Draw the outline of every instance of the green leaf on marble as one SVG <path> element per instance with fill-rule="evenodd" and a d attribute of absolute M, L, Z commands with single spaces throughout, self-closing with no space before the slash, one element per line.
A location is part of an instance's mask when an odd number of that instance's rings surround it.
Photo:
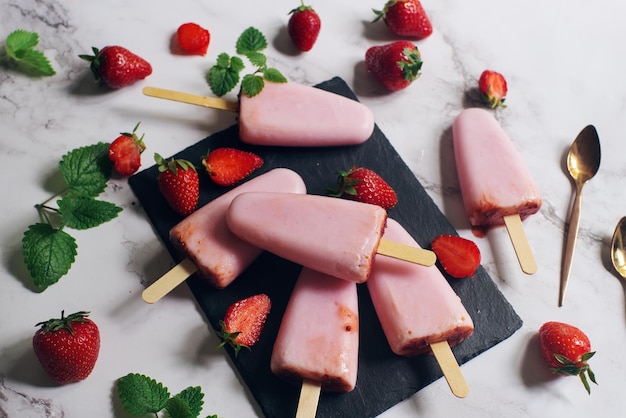
<path fill-rule="evenodd" d="M 79 197 L 74 197 L 71 195 L 67 195 L 57 201 L 63 224 L 71 228 L 82 230 L 95 227 L 114 219 L 122 210 L 122 208 L 112 203 L 91 198 Z"/>
<path fill-rule="evenodd" d="M 61 172 L 70 189 L 70 193 L 76 196 L 89 197 L 94 197 L 103 192 L 106 187 L 111 171 L 112 165 L 108 157 L 109 143 L 100 142 L 93 145 L 77 148 L 65 154 L 59 164 Z"/>
<path fill-rule="evenodd" d="M 3 62 L 27 74 L 36 76 L 40 75 L 49 76 L 56 74 L 56 73 L 49 61 L 43 53 L 33 48 L 39 44 L 39 34 L 19 29 L 11 33 L 7 38 L 5 45 L 5 51 L 8 59 Z"/>

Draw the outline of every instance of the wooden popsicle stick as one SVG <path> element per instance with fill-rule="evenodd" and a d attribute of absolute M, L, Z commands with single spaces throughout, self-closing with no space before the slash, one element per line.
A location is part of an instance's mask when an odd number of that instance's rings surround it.
<path fill-rule="evenodd" d="M 144 95 L 164 99 L 216 109 L 229 111 L 237 113 L 239 110 L 239 103 L 219 98 L 210 97 L 186 93 L 154 87 L 144 87 L 143 90 Z"/>
<path fill-rule="evenodd" d="M 504 221 L 518 259 L 518 261 L 523 272 L 530 275 L 535 273 L 537 270 L 537 266 L 535 258 L 523 228 L 522 221 L 519 214 L 510 215 L 504 216 Z"/>
<path fill-rule="evenodd" d="M 460 398 L 466 397 L 469 393 L 470 389 L 461 371 L 457 361 L 447 341 L 441 341 L 443 342 L 432 343 L 430 346 L 447 382 L 453 394 Z"/>
<path fill-rule="evenodd" d="M 196 266 L 190 259 L 185 259 L 175 266 L 148 287 L 142 292 L 142 297 L 145 302 L 151 304 L 156 302 L 173 290 L 176 287 L 183 282 L 197 270 Z"/>
<path fill-rule="evenodd" d="M 298 405 L 296 414 L 296 418 L 315 418 L 320 395 L 321 390 L 321 386 L 319 383 L 307 380 L 303 380 Z"/>
<path fill-rule="evenodd" d="M 383 255 L 426 266 L 431 266 L 435 264 L 436 260 L 436 255 L 432 251 L 400 243 L 383 238 L 381 238 L 377 251 L 377 253 Z"/>

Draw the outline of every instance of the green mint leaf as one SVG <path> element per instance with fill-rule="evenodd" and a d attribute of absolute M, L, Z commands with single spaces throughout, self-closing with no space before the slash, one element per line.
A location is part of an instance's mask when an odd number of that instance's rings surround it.
<path fill-rule="evenodd" d="M 265 67 L 266 65 L 267 59 L 265 55 L 263 53 L 254 51 L 249 51 L 245 53 L 245 55 L 252 64 L 257 67 Z"/>
<path fill-rule="evenodd" d="M 267 68 L 263 73 L 263 77 L 268 81 L 276 83 L 287 83 L 288 81 L 286 77 L 278 70 L 274 68 Z"/>
<path fill-rule="evenodd" d="M 195 418 L 199 415 L 194 415 L 191 410 L 187 402 L 183 399 L 179 397 L 174 397 L 168 400 L 166 407 L 167 413 L 170 418 Z"/>
<path fill-rule="evenodd" d="M 236 49 L 238 53 L 244 55 L 249 52 L 260 51 L 264 49 L 269 45 L 264 35 L 257 29 L 253 27 L 250 27 L 241 34 L 236 43 Z"/>
<path fill-rule="evenodd" d="M 36 33 L 27 31 L 22 29 L 18 29 L 11 33 L 6 39 L 5 48 L 7 55 L 13 59 L 20 60 L 25 51 L 31 49 L 37 45 L 39 41 L 39 35 Z"/>
<path fill-rule="evenodd" d="M 253 74 L 249 74 L 244 76 L 241 87 L 244 94 L 249 97 L 253 97 L 257 95 L 263 89 L 264 85 L 264 80 L 262 76 Z"/>
<path fill-rule="evenodd" d="M 61 230 L 52 228 L 49 224 L 38 223 L 30 226 L 24 234 L 22 241 L 24 261 L 37 287 L 42 290 L 55 283 L 64 275 L 68 272 L 75 259 L 77 252 L 77 245 L 75 239 L 68 234 Z"/>
<path fill-rule="evenodd" d="M 64 225 L 75 229 L 82 230 L 92 228 L 107 222 L 116 217 L 122 211 L 121 207 L 117 206 L 112 203 L 91 198 L 77 197 L 71 195 L 67 195 L 57 201 L 58 207 L 63 220 Z"/>
<path fill-rule="evenodd" d="M 206 418 L 219 418 L 218 415 L 209 415 L 211 416 L 207 416 Z"/>
<path fill-rule="evenodd" d="M 50 76 L 56 74 L 49 61 L 42 52 L 35 50 L 26 50 L 20 60 L 16 62 L 18 69 L 26 74 L 35 76 L 40 75 Z"/>
<path fill-rule="evenodd" d="M 131 373 L 117 380 L 117 389 L 118 395 L 126 412 L 133 415 L 145 415 L 150 413 L 155 414 L 165 408 L 170 398 L 170 394 L 167 388 L 155 380 L 144 375 Z"/>
<path fill-rule="evenodd" d="M 94 197 L 100 194 L 105 188 L 111 172 L 112 165 L 108 157 L 108 150 L 109 144 L 101 142 L 93 145 L 77 148 L 64 155 L 59 163 L 59 167 L 63 176 L 70 188 L 70 193 L 76 196 L 89 197 Z"/>
<path fill-rule="evenodd" d="M 227 53 L 223 53 L 218 56 L 216 64 L 209 70 L 208 81 L 210 87 L 214 94 L 220 97 L 232 90 L 238 83 L 240 79 L 240 74 L 244 67 L 243 61 L 238 57 L 230 57 Z"/>
<path fill-rule="evenodd" d="M 42 52 L 31 49 L 39 43 L 39 34 L 19 29 L 10 34 L 7 38 L 5 45 L 5 50 L 7 55 L 17 69 L 27 74 L 35 76 L 42 75 L 54 75 L 55 71 L 52 67 L 49 61 Z"/>
<path fill-rule="evenodd" d="M 185 389 L 174 397 L 173 399 L 179 398 L 183 400 L 188 406 L 192 417 L 198 417 L 202 409 L 204 402 L 203 400 L 204 396 L 200 387 L 196 386 L 197 387 L 189 387 Z"/>
<path fill-rule="evenodd" d="M 245 68 L 245 65 L 242 59 L 236 56 L 233 56 L 230 61 L 230 66 L 233 71 L 240 72 Z"/>

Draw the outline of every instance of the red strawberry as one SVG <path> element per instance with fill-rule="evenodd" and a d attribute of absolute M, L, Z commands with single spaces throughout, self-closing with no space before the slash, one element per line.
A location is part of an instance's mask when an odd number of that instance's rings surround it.
<path fill-rule="evenodd" d="M 137 124 L 131 133 L 124 132 L 111 143 L 108 150 L 108 154 L 109 158 L 113 164 L 116 171 L 123 176 L 129 176 L 135 173 L 139 168 L 141 164 L 141 154 L 146 148 L 143 141 L 144 135 L 138 138 L 136 131 L 140 123 Z"/>
<path fill-rule="evenodd" d="M 417 47 L 409 41 L 397 41 L 386 45 L 370 47 L 366 52 L 365 61 L 367 70 L 372 73 L 381 84 L 387 89 L 391 91 L 395 91 L 403 89 L 410 85 L 420 74 L 420 70 L 422 66 L 421 56 Z"/>
<path fill-rule="evenodd" d="M 221 347 L 227 344 L 233 347 L 237 356 L 241 348 L 250 348 L 257 342 L 263 329 L 271 308 L 271 301 L 268 295 L 264 294 L 257 294 L 238 301 L 229 306 L 225 314 L 223 321 L 220 321 L 221 330 L 220 335 L 222 342 L 218 347 Z"/>
<path fill-rule="evenodd" d="M 252 172 L 261 167 L 263 163 L 263 159 L 254 153 L 248 152 L 233 148 L 223 147 L 225 148 L 218 148 L 210 152 L 203 158 L 202 163 L 205 167 L 208 174 L 215 183 L 222 186 L 230 186 L 240 181 L 249 176 Z"/>
<path fill-rule="evenodd" d="M 589 339 L 587 335 L 577 327 L 564 323 L 551 321 L 544 323 L 540 328 L 538 333 L 539 335 L 541 354 L 553 373 L 561 375 L 579 376 L 587 392 L 590 393 L 590 387 L 587 378 L 597 384 L 594 375 L 587 362 L 596 352 L 591 352 L 591 347 Z"/>
<path fill-rule="evenodd" d="M 382 11 L 374 10 L 374 12 L 377 16 L 374 22 L 383 19 L 392 32 L 400 36 L 415 38 L 419 40 L 423 39 L 431 35 L 433 30 L 431 23 L 419 0 L 388 0 Z"/>
<path fill-rule="evenodd" d="M 91 374 L 99 354 L 100 338 L 98 327 L 93 321 L 87 318 L 89 312 L 80 311 L 65 317 L 63 311 L 60 319 L 53 319 L 35 324 L 42 327 L 35 334 L 33 338 L 33 349 L 38 359 L 46 372 L 52 380 L 59 384 L 71 383 L 83 380 Z"/>
<path fill-rule="evenodd" d="M 195 55 L 200 55 L 204 56 L 207 52 L 210 41 L 210 35 L 209 31 L 194 23 L 184 23 L 177 29 L 177 43 L 184 52 Z"/>
<path fill-rule="evenodd" d="M 486 70 L 481 74 L 478 84 L 484 102 L 492 108 L 496 108 L 497 106 L 506 107 L 504 104 L 506 94 L 508 90 L 506 81 L 503 75 L 497 72 Z"/>
<path fill-rule="evenodd" d="M 121 88 L 132 84 L 149 76 L 152 72 L 152 67 L 147 61 L 131 52 L 126 48 L 119 46 L 106 46 L 100 50 L 92 46 L 93 55 L 79 55 L 80 58 L 90 62 L 90 68 L 98 84 L 107 86 L 111 88 Z"/>
<path fill-rule="evenodd" d="M 362 202 L 381 206 L 385 209 L 390 209 L 396 205 L 398 200 L 396 193 L 393 189 L 380 175 L 368 168 L 353 166 L 350 170 L 337 172 L 338 177 L 336 188 L 328 190 L 330 196 L 337 197 L 343 197 Z"/>
<path fill-rule="evenodd" d="M 185 216 L 193 212 L 198 204 L 199 196 L 199 180 L 197 172 L 194 165 L 187 160 L 177 159 L 164 160 L 159 154 L 155 154 L 155 160 L 158 165 L 159 174 L 157 180 L 159 189 L 170 206 L 176 213 Z"/>
<path fill-rule="evenodd" d="M 479 250 L 474 242 L 458 236 L 450 235 L 439 235 L 431 242 L 431 248 L 435 253 L 440 264 L 447 274 L 455 278 L 472 277 L 479 265 L 481 260 L 481 255 Z"/>
<path fill-rule="evenodd" d="M 321 19 L 315 10 L 310 6 L 304 5 L 304 1 L 302 0 L 300 6 L 294 9 L 289 12 L 290 16 L 288 23 L 288 32 L 292 41 L 297 48 L 305 52 L 311 50 L 315 43 L 319 34 L 321 27 Z"/>

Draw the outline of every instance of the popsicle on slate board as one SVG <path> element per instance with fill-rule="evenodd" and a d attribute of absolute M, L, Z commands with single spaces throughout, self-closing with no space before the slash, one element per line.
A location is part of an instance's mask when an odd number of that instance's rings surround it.
<path fill-rule="evenodd" d="M 238 195 L 230 204 L 227 215 L 227 223 L 231 231 L 245 241 L 291 261 L 320 272 L 342 279 L 359 283 L 365 282 L 369 276 L 373 260 L 376 253 L 398 258 L 421 264 L 432 265 L 436 260 L 435 254 L 431 251 L 381 239 L 388 213 L 380 206 L 326 196 L 278 193 L 249 192 Z"/>
<path fill-rule="evenodd" d="M 260 254 L 262 250 L 240 239 L 231 233 L 226 224 L 226 214 L 231 201 L 240 193 L 254 191 L 268 191 L 294 193 L 306 193 L 306 187 L 301 177 L 294 171 L 284 168 L 275 168 L 248 181 L 230 190 L 185 218 L 170 230 L 169 237 L 172 243 L 186 258 L 145 290 L 142 295 L 144 300 L 149 303 L 156 302 L 192 274 L 197 271 L 216 288 L 221 289 L 227 286 Z"/>
<path fill-rule="evenodd" d="M 304 267 L 297 280 L 284 313 L 272 352 L 270 365 L 273 373 L 293 384 L 302 384 L 300 400 L 296 417 L 314 417 L 321 390 L 332 392 L 347 392 L 353 390 L 356 384 L 358 364 L 359 330 L 358 300 L 356 283 L 336 278 Z"/>
<path fill-rule="evenodd" d="M 453 124 L 453 137 L 454 153 L 460 188 L 470 224 L 477 229 L 485 230 L 497 225 L 505 224 L 508 231 L 522 270 L 528 274 L 535 274 L 537 267 L 535 259 L 522 226 L 522 220 L 540 210 L 542 201 L 539 191 L 528 169 L 507 134 L 489 111 L 478 108 L 469 108 L 461 112 L 456 118 Z"/>
<path fill-rule="evenodd" d="M 472 335 L 474 328 L 472 319 L 459 298 L 436 266 L 422 266 L 384 257 L 375 259 L 367 285 L 373 305 L 391 349 L 396 354 L 403 356 L 414 356 L 432 351 L 439 363 L 453 393 L 459 397 L 465 397 L 469 392 L 469 388 L 465 380 L 450 348 Z M 394 219 L 388 219 L 384 237 L 407 245 L 419 246 L 410 234 Z"/>
<path fill-rule="evenodd" d="M 239 112 L 239 136 L 243 142 L 256 145 L 301 147 L 354 145 L 362 143 L 372 135 L 374 127 L 374 118 L 372 113 L 365 105 L 335 93 L 295 83 L 278 83 L 266 82 L 260 93 L 253 97 L 249 97 L 242 93 L 239 98 L 239 102 L 230 102 L 220 98 L 212 98 L 151 87 L 146 87 L 142 90 L 146 95 L 235 112 Z"/>

